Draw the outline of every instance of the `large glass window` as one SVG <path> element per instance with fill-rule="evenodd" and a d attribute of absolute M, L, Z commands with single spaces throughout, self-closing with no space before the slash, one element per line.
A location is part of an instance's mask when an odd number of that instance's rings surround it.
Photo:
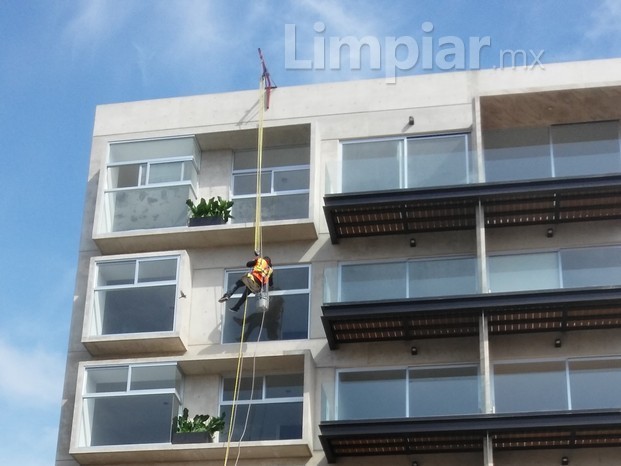
<path fill-rule="evenodd" d="M 195 198 L 200 157 L 200 150 L 193 137 L 129 142 L 111 144 L 107 167 L 107 183 L 105 193 L 104 231 L 109 232 L 182 226 L 187 224 L 187 208 L 185 201 L 189 198 Z"/>
<path fill-rule="evenodd" d="M 303 218 L 308 218 L 309 212 L 310 158 L 310 150 L 308 146 L 275 148 L 267 148 L 263 149 L 261 180 L 261 208 L 262 220 L 279 220 Z M 236 151 L 234 157 L 232 199 L 234 203 L 232 210 L 233 223 L 253 222 L 255 218 L 257 182 L 257 151 Z"/>
<path fill-rule="evenodd" d="M 398 418 L 469 414 L 480 412 L 479 379 L 477 366 L 471 365 L 451 366 L 401 368 L 377 370 L 353 371 L 346 370 L 338 372 L 337 401 L 337 418 L 341 420 Z"/>
<path fill-rule="evenodd" d="M 345 264 L 340 264 L 339 283 L 340 293 L 339 302 L 392 299 L 413 298 L 467 294 L 473 294 L 478 292 L 478 287 L 476 257 L 453 257 L 450 258 L 388 262 Z"/>
<path fill-rule="evenodd" d="M 242 377 L 239 382 L 236 406 L 236 412 L 231 441 L 252 441 L 302 439 L 303 413 L 303 374 L 276 374 L 253 377 Z M 220 411 L 225 413 L 226 425 L 224 431 L 228 433 L 231 420 L 231 415 L 235 397 L 235 378 L 224 378 L 223 383 Z"/>
<path fill-rule="evenodd" d="M 182 376 L 175 364 L 131 365 L 87 368 L 85 374 L 80 446 L 93 446 L 156 443 L 170 442 L 172 418 L 179 412 Z"/>
<path fill-rule="evenodd" d="M 495 364 L 493 379 L 495 408 L 496 412 L 528 412 L 566 410 L 621 408 L 621 393 L 618 389 L 621 379 L 621 358 L 585 359 L 505 362 Z"/>
<path fill-rule="evenodd" d="M 310 266 L 281 266 L 274 263 L 273 286 L 269 291 L 269 304 L 266 312 L 261 312 L 256 309 L 256 298 L 252 293 L 238 312 L 226 312 L 224 317 L 223 336 L 223 343 L 238 342 L 242 335 L 242 325 L 244 325 L 244 341 L 257 341 L 260 332 L 260 341 L 303 339 L 308 338 L 308 330 L 310 299 Z M 230 290 L 246 271 L 246 269 L 226 271 L 226 289 Z M 242 285 L 225 305 L 231 308 L 240 298 L 244 290 Z M 245 325 L 243 320 L 244 306 L 246 307 L 246 318 Z"/>
<path fill-rule="evenodd" d="M 484 150 L 486 181 L 504 181 L 619 173 L 621 169 L 621 154 L 619 136 L 619 121 L 606 121 L 561 125 L 556 125 L 549 127 L 513 128 L 484 131 Z"/>
<path fill-rule="evenodd" d="M 158 257 L 141 259 L 114 261 L 101 261 L 96 263 L 94 296 L 92 302 L 91 336 L 117 334 L 172 331 L 175 327 L 175 313 L 177 301 L 177 293 L 178 257 Z"/>
<path fill-rule="evenodd" d="M 357 192 L 465 184 L 472 182 L 473 169 L 468 147 L 468 135 L 464 134 L 438 136 L 343 142 L 342 147 L 342 193 Z"/>

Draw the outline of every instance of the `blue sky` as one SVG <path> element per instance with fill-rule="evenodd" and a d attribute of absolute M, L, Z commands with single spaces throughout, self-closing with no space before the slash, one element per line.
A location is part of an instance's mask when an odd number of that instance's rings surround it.
<path fill-rule="evenodd" d="M 471 37 L 490 40 L 478 55 L 481 68 L 499 66 L 500 50 L 522 51 L 531 65 L 536 56 L 543 66 L 553 62 L 619 57 L 621 48 L 621 0 L 525 0 L 518 2 L 487 0 L 390 0 L 329 1 L 325 0 L 1 0 L 0 7 L 0 133 L 3 145 L 0 175 L 0 305 L 0 408 L 5 422 L 0 451 L 0 465 L 40 466 L 53 464 L 84 197 L 94 113 L 98 104 L 251 89 L 257 88 L 260 71 L 257 50 L 261 46 L 273 79 L 279 87 L 319 82 L 386 77 L 389 68 L 374 69 L 374 57 L 384 66 L 392 58 L 402 64 L 413 62 L 413 41 L 420 49 L 415 65 L 397 68 L 397 76 L 425 72 L 449 72 L 460 64 L 455 56 L 438 57 L 443 42 L 468 44 Z M 380 57 L 363 53 L 359 70 L 345 53 L 340 65 L 330 58 L 329 43 L 349 37 L 378 41 Z M 424 50 L 434 69 L 424 69 Z M 402 38 L 405 45 L 391 50 L 396 38 Z M 324 67 L 317 59 L 324 52 Z"/>

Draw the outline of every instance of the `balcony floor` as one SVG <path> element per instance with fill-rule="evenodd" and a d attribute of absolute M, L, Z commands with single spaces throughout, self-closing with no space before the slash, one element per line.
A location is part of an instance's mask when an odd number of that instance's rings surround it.
<path fill-rule="evenodd" d="M 324 211 L 332 242 L 336 244 L 343 238 L 439 231 L 474 229 L 476 225 L 476 213 L 479 203 L 483 209 L 485 227 L 519 226 L 616 219 L 621 218 L 621 175 L 604 175 L 579 178 L 566 178 L 500 183 L 489 183 L 447 187 L 326 195 L 324 199 Z"/>
<path fill-rule="evenodd" d="M 526 450 L 560 448 L 621 447 L 621 409 L 606 410 L 468 415 L 454 417 L 352 421 L 327 421 L 320 423 L 320 440 L 329 463 L 333 463 L 343 457 L 386 455 L 405 455 L 437 453 L 483 451 L 485 439 L 489 436 L 494 451 L 511 450 Z"/>
<path fill-rule="evenodd" d="M 336 349 L 341 343 L 347 343 L 451 337 L 475 336 L 479 334 L 479 322 L 482 315 L 487 315 L 489 334 L 510 334 L 539 332 L 617 328 L 621 328 L 621 287 L 602 287 L 596 288 L 568 289 L 471 295 L 448 297 L 407 299 L 386 301 L 335 303 L 323 304 L 322 322 L 331 349 Z"/>

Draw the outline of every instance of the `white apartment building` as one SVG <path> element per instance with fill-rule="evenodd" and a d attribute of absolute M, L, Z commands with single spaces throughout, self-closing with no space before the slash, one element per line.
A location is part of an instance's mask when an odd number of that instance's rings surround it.
<path fill-rule="evenodd" d="M 552 64 L 536 69 L 479 70 L 398 78 L 393 85 L 379 79 L 273 89 L 264 120 L 261 200 L 263 251 L 275 263 L 269 310 L 263 316 L 249 297 L 242 343 L 240 317 L 217 300 L 242 273 L 253 254 L 259 110 L 258 90 L 98 106 L 96 112 L 69 345 L 56 466 L 148 464 L 166 466 L 237 464 L 251 466 L 384 465 L 417 466 L 619 465 L 621 453 L 621 59 Z M 210 443 L 171 443 L 172 419 L 185 408 L 193 413 L 226 414 L 227 428 Z M 187 201 L 214 196 L 234 200 L 233 219 L 222 225 L 188 226 Z M 234 404 L 237 413 L 232 438 L 226 438 Z M 240 351 L 244 365 L 241 378 L 236 377 Z"/>

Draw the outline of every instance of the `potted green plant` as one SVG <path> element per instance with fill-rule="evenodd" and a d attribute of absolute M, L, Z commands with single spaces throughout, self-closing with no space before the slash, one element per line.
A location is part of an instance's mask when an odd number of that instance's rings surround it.
<path fill-rule="evenodd" d="M 211 416 L 206 414 L 196 414 L 193 418 L 189 418 L 189 411 L 184 407 L 182 416 L 175 416 L 173 420 L 171 441 L 173 444 L 186 443 L 192 443 L 213 442 L 213 437 L 215 433 L 224 429 L 225 421 L 224 423 L 225 413 L 218 417 Z"/>
<path fill-rule="evenodd" d="M 190 212 L 189 226 L 209 225 L 224 224 L 231 218 L 231 209 L 235 201 L 226 200 L 219 196 L 215 197 L 211 197 L 207 202 L 203 197 L 196 205 L 190 198 L 186 202 Z"/>

